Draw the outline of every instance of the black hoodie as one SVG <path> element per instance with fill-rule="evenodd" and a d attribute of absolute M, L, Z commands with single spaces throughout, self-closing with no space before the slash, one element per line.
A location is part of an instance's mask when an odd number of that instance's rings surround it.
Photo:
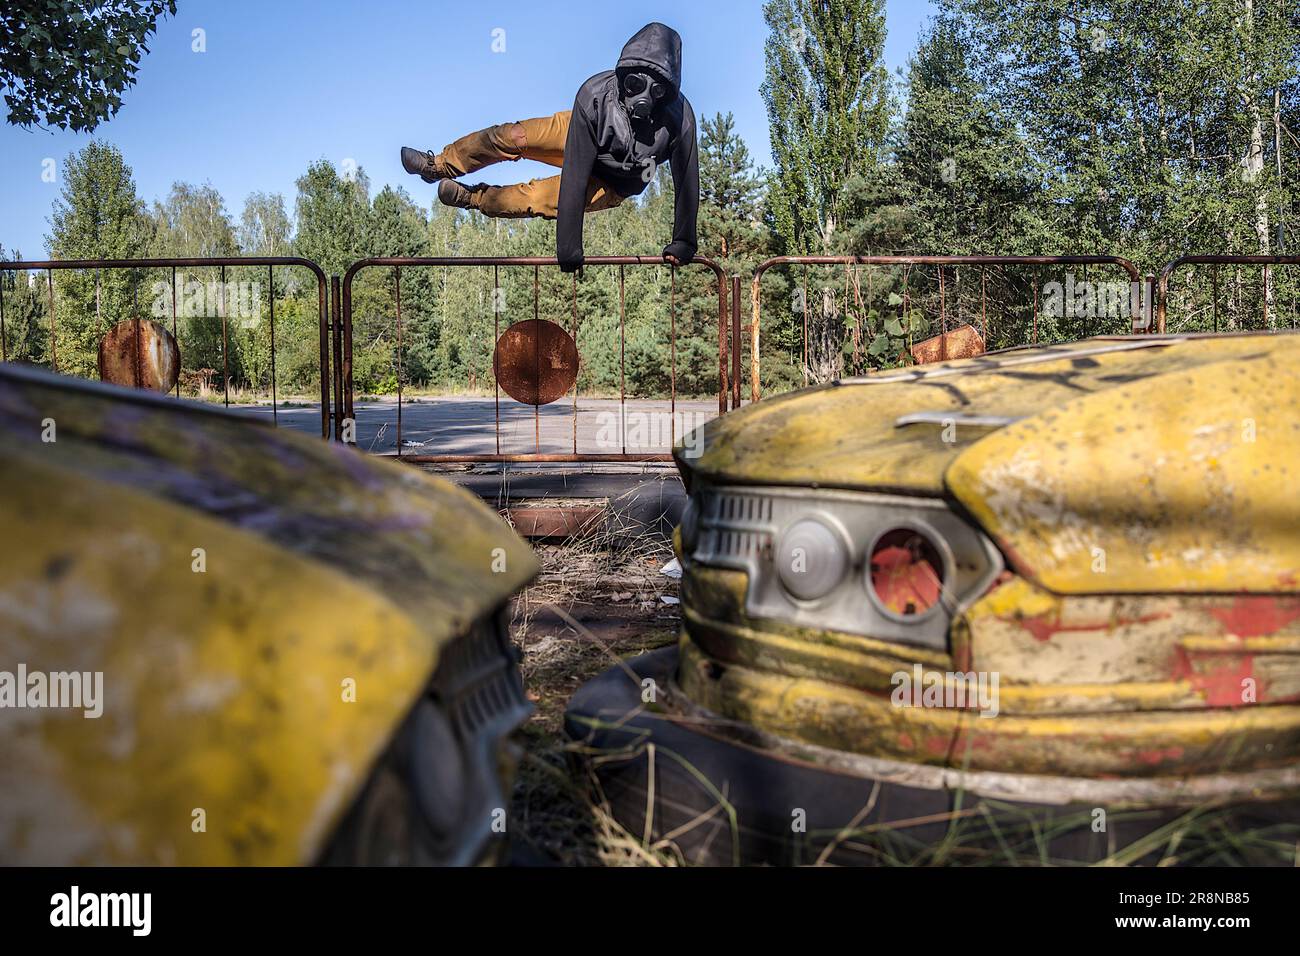
<path fill-rule="evenodd" d="M 623 48 L 616 69 L 595 74 L 582 85 L 575 99 L 565 147 L 558 206 L 557 257 L 563 271 L 575 271 L 583 262 L 582 232 L 588 180 L 594 175 L 625 198 L 643 193 L 658 165 L 669 160 L 675 191 L 673 240 L 663 251 L 686 263 L 697 251 L 696 222 L 699 196 L 696 121 L 689 101 L 681 94 L 681 37 L 672 29 L 656 21 L 639 30 Z M 646 70 L 658 76 L 670 89 L 654 107 L 649 123 L 634 125 L 621 99 L 620 76 L 625 70 Z"/>

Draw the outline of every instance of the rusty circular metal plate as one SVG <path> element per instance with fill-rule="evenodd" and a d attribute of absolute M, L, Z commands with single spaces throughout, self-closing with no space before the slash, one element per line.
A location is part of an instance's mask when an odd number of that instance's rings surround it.
<path fill-rule="evenodd" d="M 565 395 L 575 382 L 578 370 L 578 352 L 573 338 L 561 326 L 547 320 L 528 320 L 511 325 L 499 338 L 494 351 L 493 366 L 497 381 L 507 394 L 524 404 L 541 405 L 553 402 Z"/>
<path fill-rule="evenodd" d="M 101 380 L 113 384 L 167 392 L 176 386 L 181 362 L 179 348 L 175 338 L 169 330 L 155 320 L 122 320 L 100 339 L 98 353 L 98 367 Z"/>

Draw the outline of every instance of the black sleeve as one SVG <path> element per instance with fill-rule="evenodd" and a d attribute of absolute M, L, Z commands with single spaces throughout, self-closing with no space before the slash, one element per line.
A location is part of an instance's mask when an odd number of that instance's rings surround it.
<path fill-rule="evenodd" d="M 672 255 L 685 262 L 693 258 L 698 249 L 697 228 L 697 218 L 699 199 L 698 151 L 695 118 L 691 105 L 683 97 L 682 129 L 671 156 L 671 170 L 674 186 L 674 227 L 672 241 L 664 250 L 664 255 Z"/>
<path fill-rule="evenodd" d="M 583 264 L 583 226 L 588 186 L 596 155 L 595 135 L 591 120 L 583 108 L 583 98 L 581 90 L 572 111 L 565 145 L 557 213 L 557 257 L 562 271 L 573 272 Z"/>

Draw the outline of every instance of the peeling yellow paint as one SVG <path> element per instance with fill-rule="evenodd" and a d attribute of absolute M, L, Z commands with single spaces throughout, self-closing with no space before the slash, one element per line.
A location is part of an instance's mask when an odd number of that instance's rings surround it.
<path fill-rule="evenodd" d="M 307 439 L 210 414 L 79 391 L 75 385 L 14 383 L 1 373 L 0 538 L 7 542 L 0 584 L 0 671 L 102 671 L 104 704 L 98 720 L 69 709 L 0 709 L 0 853 L 4 863 L 115 864 L 287 864 L 313 861 L 433 672 L 442 647 L 536 572 L 532 553 L 482 504 L 441 483 Z M 56 419 L 57 441 L 39 442 L 41 420 Z M 202 810 L 207 832 L 194 831 L 195 811 Z M 195 548 L 202 549 L 204 570 L 195 571 Z M 504 573 L 490 573 L 496 550 Z"/>

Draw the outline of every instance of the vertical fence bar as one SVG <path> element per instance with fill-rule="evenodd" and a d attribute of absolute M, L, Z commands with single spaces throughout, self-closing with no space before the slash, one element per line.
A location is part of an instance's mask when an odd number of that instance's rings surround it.
<path fill-rule="evenodd" d="M 1212 306 L 1213 330 L 1217 333 L 1219 330 L 1218 307 L 1218 300 L 1219 296 L 1218 289 L 1219 272 L 1220 268 L 1219 263 L 1212 264 Z"/>
<path fill-rule="evenodd" d="M 350 286 L 344 291 L 341 319 L 341 329 L 343 352 L 343 362 L 341 370 L 344 411 L 345 417 L 353 419 L 355 428 L 355 414 L 353 336 L 353 320 L 352 291 Z"/>
<path fill-rule="evenodd" d="M 534 270 L 533 298 L 534 312 L 534 332 L 533 336 L 534 348 L 534 399 L 535 453 L 540 453 L 540 409 L 541 387 L 540 340 L 539 309 L 539 271 L 540 267 L 535 265 Z"/>
<path fill-rule="evenodd" d="M 1264 263 L 1262 273 L 1262 304 L 1264 324 L 1265 329 L 1270 328 L 1269 309 L 1269 296 L 1270 284 L 1269 282 L 1270 272 L 1268 263 Z"/>
<path fill-rule="evenodd" d="M 618 267 L 619 273 L 619 320 L 620 342 L 620 428 L 621 452 L 626 455 L 625 367 L 625 268 L 621 262 Z"/>
<path fill-rule="evenodd" d="M 809 305 L 807 291 L 807 266 L 803 266 L 802 290 L 803 300 L 802 305 L 803 317 L 803 356 L 802 360 L 803 370 L 803 383 L 806 387 L 809 382 L 809 332 L 808 321 Z"/>
<path fill-rule="evenodd" d="M 5 326 L 3 300 L 4 302 L 4 272 L 0 270 L 0 361 L 7 361 L 7 335 Z M 16 271 L 15 274 L 15 286 L 16 284 Z"/>
<path fill-rule="evenodd" d="M 987 351 L 989 344 L 987 333 L 986 292 L 987 268 L 982 266 L 980 270 L 981 278 L 981 336 L 984 342 L 984 347 Z"/>
<path fill-rule="evenodd" d="M 1033 318 L 1031 343 L 1036 345 L 1038 338 L 1039 291 L 1040 286 L 1039 277 L 1039 270 L 1036 265 L 1033 270 Z"/>
<path fill-rule="evenodd" d="M 268 264 L 268 292 L 271 363 L 271 381 L 273 416 L 273 423 L 278 427 L 278 406 L 276 380 L 276 357 L 274 308 L 275 294 L 273 276 L 273 266 Z"/>
<path fill-rule="evenodd" d="M 176 278 L 176 268 L 173 264 L 171 268 L 171 284 L 172 326 L 173 337 L 177 344 L 179 355 L 179 343 L 177 313 Z M 181 368 L 178 368 L 175 389 L 176 397 L 180 398 L 181 378 Z M 183 368 L 183 354 L 180 361 Z M 272 349 L 272 356 L 274 359 L 274 349 Z"/>
<path fill-rule="evenodd" d="M 670 449 L 675 446 L 675 417 L 676 395 L 676 266 L 670 263 Z"/>
<path fill-rule="evenodd" d="M 741 404 L 741 368 L 742 364 L 740 282 L 739 274 L 734 274 L 731 281 L 732 294 L 731 299 L 733 351 L 732 349 L 733 381 L 733 389 L 732 402 L 733 408 L 739 408 Z M 757 348 L 753 347 L 751 357 L 751 401 L 757 401 L 758 382 L 757 377 Z"/>
<path fill-rule="evenodd" d="M 729 367 L 728 352 L 727 317 L 729 313 L 727 306 L 728 285 L 723 276 L 718 277 L 718 325 L 719 347 L 719 415 L 726 414 L 729 391 L 728 372 Z M 755 315 L 757 315 L 757 306 L 755 306 Z M 755 288 L 754 295 L 759 294 Z"/>
<path fill-rule="evenodd" d="M 397 455 L 400 459 L 402 453 L 403 393 L 404 364 L 403 359 L 403 338 L 400 285 L 400 266 L 394 268 L 397 345 L 397 390 L 398 394 L 396 438 Z"/>
<path fill-rule="evenodd" d="M 53 269 L 47 269 L 48 310 L 50 325 L 50 353 L 51 371 L 58 372 L 57 360 L 56 319 L 55 314 L 53 280 Z"/>
<path fill-rule="evenodd" d="M 132 362 L 133 380 L 134 387 L 139 388 L 143 387 L 143 360 L 141 335 L 142 331 L 139 315 L 138 294 L 138 281 L 133 288 L 132 342 L 133 350 Z"/>
<path fill-rule="evenodd" d="M 334 390 L 334 436 L 336 441 L 343 442 L 343 424 L 346 416 L 343 382 L 343 355 L 342 310 L 339 276 L 332 276 L 331 281 L 331 321 L 330 325 L 334 360 L 333 370 Z"/>
<path fill-rule="evenodd" d="M 495 352 L 496 344 L 500 339 L 500 317 L 504 304 L 499 282 L 499 267 L 494 263 L 493 268 L 493 312 L 494 316 L 493 361 L 494 397 L 494 428 L 496 453 L 500 455 L 500 405 L 499 400 L 500 388 L 495 366 Z"/>
<path fill-rule="evenodd" d="M 573 291 L 573 351 L 577 352 L 577 370 L 573 375 L 573 454 L 577 455 L 577 381 L 582 375 L 582 352 L 578 351 L 577 342 L 577 272 L 569 273 L 569 276 Z"/>
<path fill-rule="evenodd" d="M 324 283 L 318 279 L 318 288 L 319 366 L 321 401 L 321 426 L 322 438 L 328 440 L 330 420 L 329 396 L 330 378 L 330 360 L 329 338 L 326 327 L 330 325 L 329 300 L 329 293 Z"/>
<path fill-rule="evenodd" d="M 863 315 L 866 307 L 863 302 L 860 290 L 860 271 L 857 267 L 846 264 L 846 273 L 851 273 L 851 279 L 855 297 L 858 306 L 855 314 L 853 356 L 851 374 L 856 375 L 861 365 L 861 352 L 863 341 L 862 329 Z M 870 297 L 871 270 L 868 270 L 868 302 Z"/>
<path fill-rule="evenodd" d="M 219 287 L 219 308 L 222 326 L 223 378 L 223 387 L 224 403 L 227 408 L 229 407 L 229 373 L 228 350 L 228 327 L 225 303 L 225 267 L 223 264 L 220 268 Z"/>

